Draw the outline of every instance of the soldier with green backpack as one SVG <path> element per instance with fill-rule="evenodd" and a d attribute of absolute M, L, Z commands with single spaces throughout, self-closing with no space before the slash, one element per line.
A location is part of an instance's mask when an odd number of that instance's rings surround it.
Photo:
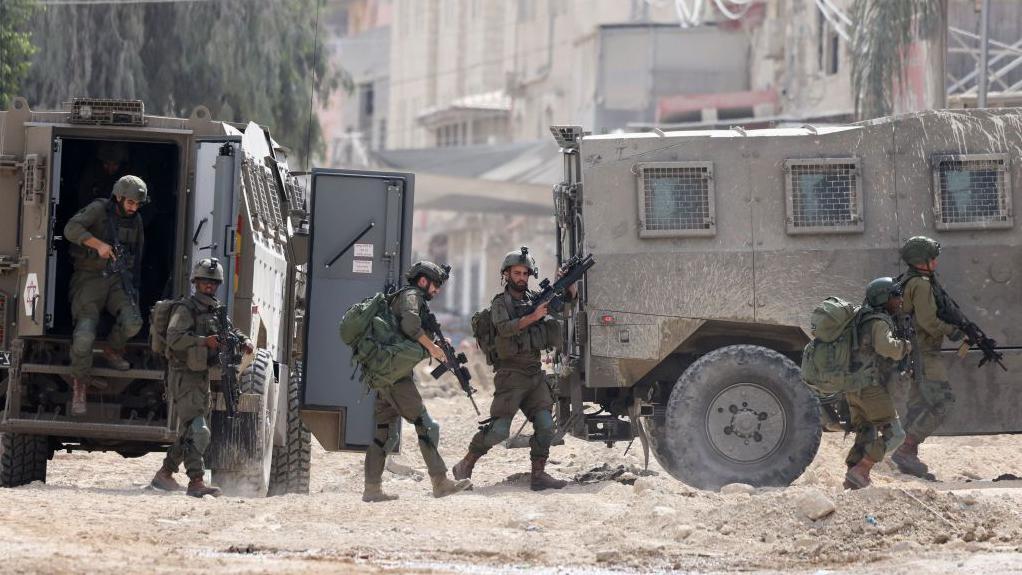
<path fill-rule="evenodd" d="M 897 338 L 893 316 L 900 310 L 902 298 L 899 286 L 888 276 L 871 281 L 867 287 L 865 304 L 858 307 L 837 298 L 828 298 L 813 310 L 811 321 L 814 339 L 804 349 L 802 367 L 803 377 L 807 384 L 821 394 L 843 393 L 849 406 L 851 425 L 855 432 L 855 441 L 846 458 L 847 470 L 844 482 L 845 488 L 858 489 L 870 485 L 870 469 L 888 453 L 896 449 L 904 437 L 889 388 L 891 378 L 897 376 L 897 363 L 911 351 L 909 341 Z"/>
<path fill-rule="evenodd" d="M 352 306 L 345 314 L 340 325 L 341 339 L 353 349 L 353 360 L 362 371 L 362 381 L 377 394 L 374 406 L 375 431 L 373 441 L 367 448 L 364 466 L 363 502 L 378 502 L 394 500 L 398 497 L 382 491 L 382 480 L 387 454 L 396 447 L 399 437 L 398 417 L 414 425 L 418 438 L 418 445 L 429 473 L 434 497 L 444 497 L 472 487 L 469 481 L 453 481 L 447 477 L 447 468 L 438 451 L 440 426 L 429 414 L 412 378 L 413 368 L 428 355 L 442 362 L 445 355 L 423 330 L 422 318 L 428 310 L 427 302 L 437 295 L 449 277 L 449 268 L 424 260 L 412 265 L 406 275 L 408 285 L 392 294 L 378 294 Z"/>

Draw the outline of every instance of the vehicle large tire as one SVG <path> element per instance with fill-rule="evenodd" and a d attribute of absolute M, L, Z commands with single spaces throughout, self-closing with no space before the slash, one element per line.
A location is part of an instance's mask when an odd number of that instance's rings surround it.
<path fill-rule="evenodd" d="M 760 486 L 785 486 L 800 476 L 816 455 L 821 439 L 819 400 L 801 380 L 799 369 L 790 359 L 770 349 L 752 345 L 736 345 L 717 349 L 703 356 L 686 369 L 671 392 L 663 418 L 654 421 L 651 442 L 656 459 L 674 477 L 693 487 L 714 490 L 724 485 L 737 482 Z"/>
<path fill-rule="evenodd" d="M 0 487 L 15 487 L 28 484 L 34 481 L 45 481 L 47 464 L 51 453 L 47 436 L 18 434 L 14 433 L 0 433 Z"/>
<path fill-rule="evenodd" d="M 278 386 L 274 372 L 272 356 L 265 349 L 258 349 L 254 361 L 240 376 L 239 387 L 242 394 L 256 394 L 260 395 L 259 410 L 254 413 L 238 413 L 233 421 L 227 420 L 225 412 L 214 412 L 212 416 L 213 436 L 208 464 L 212 471 L 213 484 L 221 488 L 225 494 L 250 497 L 263 497 L 267 495 L 270 483 L 273 452 L 273 437 L 276 418 Z"/>
<path fill-rule="evenodd" d="M 288 387 L 286 422 L 286 435 L 284 445 L 274 445 L 269 492 L 270 496 L 282 495 L 290 493 L 308 494 L 310 485 L 311 451 L 311 433 L 302 421 L 300 415 L 299 377 L 295 373 L 290 379 Z M 285 413 L 277 416 L 284 417 Z"/>

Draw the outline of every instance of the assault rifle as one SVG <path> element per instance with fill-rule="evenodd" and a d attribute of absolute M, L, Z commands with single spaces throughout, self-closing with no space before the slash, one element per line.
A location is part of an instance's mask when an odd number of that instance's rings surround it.
<path fill-rule="evenodd" d="M 477 415 L 481 413 L 472 395 L 477 391 L 470 385 L 471 375 L 465 364 L 468 360 L 464 353 L 456 353 L 452 345 L 444 336 L 435 315 L 427 309 L 422 309 L 422 323 L 424 331 L 431 337 L 444 353 L 445 358 L 430 374 L 435 379 L 439 379 L 445 372 L 451 372 L 457 379 L 461 388 L 469 398 Z"/>
<path fill-rule="evenodd" d="M 222 373 L 221 386 L 228 418 L 233 418 L 237 412 L 240 395 L 240 390 L 238 376 L 238 368 L 242 360 L 242 352 L 241 339 L 235 330 L 227 314 L 227 309 L 226 305 L 220 305 L 215 310 L 218 346 L 218 359 Z"/>
<path fill-rule="evenodd" d="M 965 336 L 969 344 L 978 348 L 984 354 L 978 365 L 980 367 L 989 362 L 993 362 L 1000 366 L 1003 370 L 1008 371 L 1003 362 L 1003 354 L 996 350 L 996 341 L 988 337 L 979 326 L 966 317 L 955 300 L 950 296 L 938 282 L 935 275 L 930 278 L 937 304 L 937 315 L 939 319 L 958 328 Z"/>
<path fill-rule="evenodd" d="M 551 284 L 549 278 L 543 280 L 539 285 L 540 291 L 529 296 L 529 307 L 526 314 L 533 313 L 541 304 L 548 303 L 548 310 L 556 314 L 563 309 L 565 304 L 565 294 L 570 286 L 580 280 L 587 271 L 597 263 L 591 254 L 583 256 L 579 254 L 566 261 L 560 268 L 563 274 Z"/>
<path fill-rule="evenodd" d="M 101 274 L 105 278 L 116 274 L 120 276 L 123 289 L 131 302 L 137 308 L 138 304 L 137 295 L 134 284 L 134 266 L 128 266 L 127 248 L 120 242 L 118 228 L 115 217 L 116 206 L 108 206 L 107 211 L 107 226 L 109 235 L 112 239 L 111 247 L 114 256 L 106 262 L 106 267 Z M 136 254 L 133 260 L 137 261 L 141 254 Z"/>
<path fill-rule="evenodd" d="M 919 345 L 916 331 L 914 327 L 914 319 L 911 314 L 904 313 L 900 313 L 894 317 L 896 327 L 895 334 L 897 338 L 909 341 L 911 346 L 911 352 L 901 359 L 898 365 L 899 373 L 906 374 L 910 374 L 917 385 L 923 385 L 925 377 L 923 371 L 922 353 Z"/>

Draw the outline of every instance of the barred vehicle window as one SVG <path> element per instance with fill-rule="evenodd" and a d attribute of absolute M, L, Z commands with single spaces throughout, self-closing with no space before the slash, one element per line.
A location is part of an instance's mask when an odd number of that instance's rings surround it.
<path fill-rule="evenodd" d="M 859 177 L 859 163 L 857 158 L 814 158 L 810 159 L 790 159 L 785 161 L 787 218 L 786 225 L 788 234 L 813 233 L 847 233 L 863 231 L 862 206 Z"/>
<path fill-rule="evenodd" d="M 715 215 L 712 162 L 663 162 L 638 164 L 639 190 L 640 237 L 661 237 L 706 236 L 715 234 Z"/>
<path fill-rule="evenodd" d="M 953 155 L 935 156 L 933 163 L 936 225 L 938 229 L 974 229 L 1011 227 L 1014 223 L 1011 209 L 1009 177 L 1006 154 L 981 154 L 977 155 Z"/>

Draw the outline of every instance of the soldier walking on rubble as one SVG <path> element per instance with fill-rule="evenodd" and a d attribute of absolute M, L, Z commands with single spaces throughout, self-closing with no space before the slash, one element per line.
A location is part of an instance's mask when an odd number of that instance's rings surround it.
<path fill-rule="evenodd" d="M 883 277 L 874 280 L 867 285 L 865 305 L 857 325 L 859 345 L 852 360 L 864 372 L 872 375 L 872 383 L 860 389 L 845 393 L 851 417 L 851 424 L 855 431 L 855 441 L 846 458 L 847 470 L 843 487 L 850 489 L 858 489 L 870 486 L 870 469 L 902 441 L 904 436 L 888 386 L 896 375 L 896 362 L 904 358 L 912 349 L 908 341 L 895 337 L 894 317 L 902 306 L 901 288 L 892 278 Z"/>
<path fill-rule="evenodd" d="M 892 456 L 892 460 L 902 472 L 915 476 L 932 479 L 928 466 L 918 458 L 918 446 L 939 428 L 955 400 L 940 351 L 944 336 L 955 342 L 963 339 L 964 333 L 956 327 L 941 320 L 938 316 L 938 304 L 931 283 L 940 251 L 940 243 L 925 236 L 915 236 L 906 241 L 901 250 L 901 256 L 910 268 L 900 279 L 904 293 L 904 312 L 911 315 L 917 339 L 915 343 L 921 352 L 923 377 L 914 379 L 909 392 L 905 422 L 907 436 L 903 444 Z"/>
<path fill-rule="evenodd" d="M 86 386 L 104 387 L 103 383 L 91 377 L 90 373 L 93 363 L 93 346 L 102 310 L 109 312 L 116 320 L 102 350 L 103 357 L 112 369 L 127 370 L 132 366 L 123 356 L 127 341 L 139 331 L 143 324 L 133 283 L 137 277 L 144 242 L 142 221 L 137 210 L 147 202 L 147 186 L 139 177 L 129 175 L 119 179 L 113 187 L 110 199 L 94 199 L 67 222 L 63 234 L 72 245 L 70 250 L 74 265 L 70 286 L 71 306 L 74 328 L 71 350 L 72 413 L 78 415 L 86 413 Z"/>
<path fill-rule="evenodd" d="M 189 480 L 187 496 L 221 495 L 220 488 L 205 485 L 203 456 L 212 438 L 208 422 L 211 404 L 210 381 L 210 367 L 218 364 L 219 341 L 217 336 L 218 326 L 216 311 L 221 305 L 215 295 L 224 278 L 224 268 L 216 258 L 204 258 L 194 266 L 191 277 L 195 290 L 193 294 L 174 307 L 170 315 L 166 335 L 168 363 L 168 392 L 173 398 L 179 438 L 168 450 L 162 466 L 150 483 L 155 488 L 167 491 L 179 491 L 183 489 L 172 476 L 183 462 Z M 247 354 L 252 353 L 255 346 L 240 331 L 234 330 Z"/>
<path fill-rule="evenodd" d="M 501 267 L 505 290 L 493 297 L 489 311 L 496 358 L 493 363 L 496 372 L 494 379 L 495 390 L 489 418 L 472 439 L 466 455 L 452 470 L 456 479 L 470 478 L 476 462 L 494 446 L 509 437 L 511 423 L 516 412 L 520 410 L 532 422 L 534 433 L 530 441 L 531 475 L 530 484 L 531 490 L 562 489 L 567 482 L 546 474 L 545 467 L 555 432 L 552 414 L 553 398 L 541 365 L 540 351 L 557 346 L 561 331 L 559 321 L 547 316 L 548 306 L 545 302 L 529 313 L 528 283 L 530 275 L 538 277 L 538 266 L 525 247 L 506 254 Z M 575 299 L 576 286 L 572 285 L 567 291 L 566 298 Z"/>
<path fill-rule="evenodd" d="M 472 487 L 470 481 L 452 481 L 447 475 L 447 467 L 438 451 L 440 425 L 430 416 L 416 387 L 410 370 L 391 386 L 378 389 L 374 407 L 375 432 L 373 441 L 367 448 L 364 466 L 364 492 L 362 498 L 363 502 L 377 502 L 394 500 L 399 497 L 382 491 L 382 478 L 387 455 L 396 445 L 399 438 L 398 417 L 414 425 L 420 450 L 431 480 L 434 497 L 444 497 Z M 406 275 L 409 284 L 391 296 L 389 300 L 390 309 L 395 318 L 400 336 L 419 343 L 435 360 L 444 361 L 444 353 L 424 332 L 422 319 L 428 308 L 428 301 L 440 293 L 442 286 L 449 278 L 449 269 L 428 261 L 421 261 L 412 265 Z"/>

